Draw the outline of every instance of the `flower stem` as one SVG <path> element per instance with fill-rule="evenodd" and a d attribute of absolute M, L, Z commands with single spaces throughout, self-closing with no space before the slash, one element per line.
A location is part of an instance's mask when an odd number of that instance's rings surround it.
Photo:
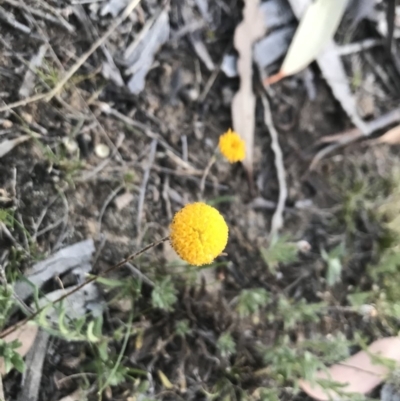
<path fill-rule="evenodd" d="M 211 168 L 215 162 L 216 160 L 216 154 L 214 153 L 212 157 L 210 159 L 204 171 L 200 184 L 200 200 L 202 200 L 205 187 L 205 182 L 208 174 Z"/>

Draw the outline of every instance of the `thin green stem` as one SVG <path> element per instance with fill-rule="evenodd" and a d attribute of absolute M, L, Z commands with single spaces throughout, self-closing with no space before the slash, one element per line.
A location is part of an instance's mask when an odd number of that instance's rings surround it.
<path fill-rule="evenodd" d="M 129 338 L 131 333 L 133 317 L 133 311 L 131 310 L 128 321 L 127 329 L 124 337 L 124 341 L 122 345 L 121 350 L 118 356 L 118 358 L 113 368 L 106 381 L 100 389 L 99 393 L 100 395 L 109 384 L 112 378 L 114 377 L 117 370 L 120 365 L 127 346 Z"/>

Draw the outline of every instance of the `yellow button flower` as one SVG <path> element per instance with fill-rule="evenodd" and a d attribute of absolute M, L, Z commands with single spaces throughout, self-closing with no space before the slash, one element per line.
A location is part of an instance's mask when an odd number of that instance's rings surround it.
<path fill-rule="evenodd" d="M 229 129 L 226 133 L 220 136 L 219 141 L 219 148 L 222 154 L 227 158 L 230 163 L 234 163 L 239 161 L 243 161 L 245 157 L 245 143 L 237 133 Z"/>
<path fill-rule="evenodd" d="M 222 215 L 214 208 L 202 202 L 188 204 L 176 213 L 170 226 L 170 239 L 172 247 L 182 259 L 191 264 L 198 266 L 211 263 L 225 249 L 228 239 L 228 227 Z"/>

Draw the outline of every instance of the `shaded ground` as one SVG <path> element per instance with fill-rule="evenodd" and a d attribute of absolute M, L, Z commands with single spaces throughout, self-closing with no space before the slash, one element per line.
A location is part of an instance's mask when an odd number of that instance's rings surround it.
<path fill-rule="evenodd" d="M 303 81 L 291 78 L 275 86 L 271 105 L 284 156 L 289 190 L 281 248 L 275 248 L 268 241 L 271 218 L 279 191 L 269 137 L 260 104 L 256 116 L 255 170 L 256 196 L 251 198 L 246 175 L 241 166 L 218 161 L 208 174 L 204 197 L 221 211 L 230 226 L 230 237 L 225 256 L 220 257 L 203 282 L 178 261 L 167 245 L 153 249 L 134 264 L 156 284 L 171 276 L 178 298 L 169 312 L 153 306 L 150 285 L 135 286 L 136 278 L 125 268 L 112 276 L 122 282 L 120 291 L 102 285 L 103 296 L 110 303 L 104 313 L 100 342 L 69 342 L 61 335 L 50 338 L 40 385 L 39 400 L 57 400 L 79 388 L 87 390 L 89 399 L 141 400 L 147 399 L 186 400 L 283 399 L 306 398 L 296 391 L 295 381 L 320 363 L 330 364 L 359 349 L 358 334 L 369 340 L 397 333 L 399 317 L 378 302 L 382 293 L 395 304 L 399 294 L 389 294 L 390 284 L 368 270 L 393 243 L 378 207 L 395 192 L 398 184 L 392 175 L 397 163 L 397 150 L 363 143 L 350 146 L 338 154 L 322 161 L 314 172 L 308 170 L 319 139 L 352 127 L 322 78 L 315 77 L 316 100 L 309 100 Z M 142 246 L 167 236 L 170 219 L 185 203 L 199 200 L 201 176 L 217 144 L 218 136 L 231 125 L 230 100 L 239 83 L 220 74 L 202 102 L 197 101 L 211 75 L 195 55 L 186 37 L 168 42 L 157 55 L 156 61 L 146 80 L 146 89 L 137 97 L 101 77 L 101 51 L 89 59 L 56 100 L 38 102 L 0 114 L 1 136 L 13 137 L 34 132 L 39 134 L 0 159 L 0 188 L 5 192 L 0 205 L 13 219 L 2 222 L 9 228 L 0 238 L 0 260 L 9 281 L 22 274 L 34 262 L 63 247 L 86 238 L 94 238 L 97 250 L 94 272 L 102 271 Z M 73 14 L 67 19 L 77 29 L 75 36 L 33 17 L 31 24 L 51 41 L 33 91 L 42 92 L 47 85 L 53 86 L 68 67 L 94 42 Z M 4 105 L 16 101 L 26 68 L 23 64 L 36 52 L 39 43 L 4 24 L 0 25 L 0 76 L 1 98 Z M 240 18 L 239 4 L 227 1 L 216 6 L 212 37 L 206 45 L 214 61 L 231 45 L 233 31 Z M 143 8 L 121 28 L 137 33 L 158 2 L 143 2 Z M 334 285 L 327 284 L 328 261 L 322 257 L 342 244 L 344 249 L 330 256 L 340 260 L 342 271 Z M 6 398 L 11 399 L 19 392 L 22 376 L 13 371 L 3 379 Z M 171 25 L 177 30 L 181 25 L 177 2 L 171 2 Z M 99 35 L 107 29 L 110 19 L 93 20 Z M 113 54 L 121 39 L 117 30 L 107 43 Z M 119 209 L 115 200 L 124 193 L 133 195 L 128 204 Z M 98 144 L 105 144 L 112 154 L 105 158 L 98 157 Z M 25 22 L 26 15 L 7 5 L 3 6 Z M 367 293 L 359 305 L 348 296 Z M 259 298 L 251 290 L 244 298 L 243 290 L 264 289 Z M 48 290 L 60 288 L 60 280 L 48 283 Z M 114 379 L 97 396 L 97 392 L 112 374 Z M 72 285 L 71 277 L 61 277 L 64 286 Z M 11 316 L 10 323 L 22 318 L 22 313 Z M 357 308 L 361 305 L 371 306 L 364 314 Z M 266 251 L 269 266 L 261 255 L 263 247 Z M 127 326 L 133 330 L 124 343 Z M 390 274 L 398 274 L 396 262 Z M 72 9 L 63 4 L 66 15 Z M 90 16 L 90 6 L 82 7 Z M 246 311 L 240 318 L 238 308 Z M 310 363 L 307 352 L 314 356 Z"/>

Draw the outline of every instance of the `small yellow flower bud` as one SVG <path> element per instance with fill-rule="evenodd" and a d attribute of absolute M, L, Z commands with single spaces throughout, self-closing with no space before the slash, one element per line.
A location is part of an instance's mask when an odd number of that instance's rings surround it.
<path fill-rule="evenodd" d="M 230 163 L 234 163 L 239 161 L 243 161 L 245 157 L 245 143 L 237 133 L 229 129 L 226 133 L 220 136 L 219 141 L 219 148 L 222 154 L 227 158 Z"/>

